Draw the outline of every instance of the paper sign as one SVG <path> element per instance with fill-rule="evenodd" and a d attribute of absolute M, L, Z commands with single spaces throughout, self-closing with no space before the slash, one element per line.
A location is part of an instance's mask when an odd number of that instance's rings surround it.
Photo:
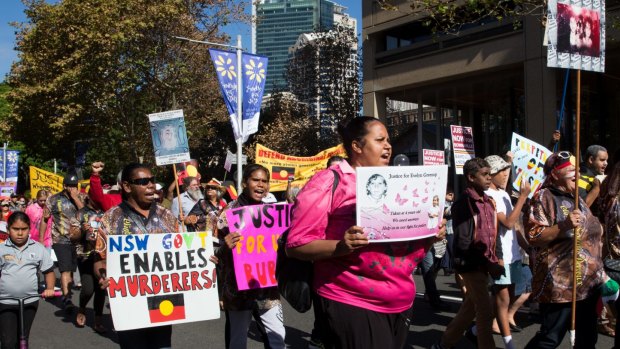
<path fill-rule="evenodd" d="M 187 134 L 184 121 L 183 110 L 176 110 L 148 115 L 156 161 L 156 165 L 160 166 L 190 161 L 190 157 Z"/>
<path fill-rule="evenodd" d="M 63 177 L 59 175 L 37 168 L 31 165 L 29 169 L 30 183 L 31 193 L 31 197 L 36 197 L 38 191 L 44 188 L 51 188 L 52 193 L 56 193 L 63 190 Z"/>
<path fill-rule="evenodd" d="M 441 165 L 445 164 L 445 155 L 444 151 L 440 150 L 437 150 L 423 149 L 423 165 Z"/>
<path fill-rule="evenodd" d="M 512 170 L 514 181 L 512 185 L 514 190 L 519 191 L 522 179 L 526 179 L 531 184 L 531 192 L 529 196 L 531 198 L 543 183 L 545 178 L 543 170 L 544 165 L 548 157 L 554 154 L 546 148 L 539 144 L 515 133 L 513 133 L 511 144 L 511 151 L 513 155 Z"/>
<path fill-rule="evenodd" d="M 233 164 L 237 164 L 237 155 L 229 150 L 227 150 L 227 154 L 225 160 L 224 167 L 227 172 L 230 172 Z M 246 165 L 247 163 L 247 155 L 242 154 L 242 165 Z"/>
<path fill-rule="evenodd" d="M 256 163 L 264 166 L 271 171 L 270 187 L 270 191 L 282 191 L 286 190 L 288 177 L 294 175 L 294 180 L 290 185 L 299 187 L 304 185 L 315 173 L 326 168 L 327 160 L 331 157 L 337 155 L 342 157 L 346 157 L 346 153 L 341 145 L 324 150 L 314 156 L 308 157 L 300 157 L 279 153 L 257 143 L 255 161 Z"/>
<path fill-rule="evenodd" d="M 463 174 L 463 166 L 467 160 L 474 158 L 475 156 L 473 132 L 471 127 L 467 127 L 455 125 L 451 125 L 451 131 L 456 174 Z"/>
<path fill-rule="evenodd" d="M 356 186 L 357 202 L 356 207 L 357 225 L 363 227 L 371 242 L 399 241 L 420 239 L 436 235 L 442 218 L 447 184 L 447 165 L 435 165 L 433 166 L 360 167 L 356 167 Z"/>
<path fill-rule="evenodd" d="M 264 205 L 253 205 L 225 211 L 230 232 L 240 232 L 241 240 L 232 252 L 237 285 L 239 290 L 243 290 L 276 286 L 275 269 L 277 254 L 277 241 L 279 237 L 290 225 L 291 212 L 292 204 L 268 204 Z"/>
<path fill-rule="evenodd" d="M 110 282 L 108 293 L 114 326 L 117 331 L 207 320 L 219 318 L 220 314 L 215 265 L 208 258 L 213 255 L 213 235 L 209 232 L 119 235 L 109 235 L 107 243 L 107 271 Z"/>
<path fill-rule="evenodd" d="M 549 0 L 548 4 L 547 21 L 548 41 L 547 50 L 547 66 L 552 67 L 567 68 L 600 72 L 605 72 L 605 35 L 606 29 L 605 0 Z"/>

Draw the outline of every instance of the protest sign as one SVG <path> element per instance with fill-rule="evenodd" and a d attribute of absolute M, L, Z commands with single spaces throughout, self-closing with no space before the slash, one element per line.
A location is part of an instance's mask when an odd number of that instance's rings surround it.
<path fill-rule="evenodd" d="M 235 231 L 241 233 L 241 239 L 237 246 L 232 252 L 238 290 L 243 290 L 276 286 L 275 269 L 277 254 L 277 241 L 280 235 L 290 226 L 292 204 L 267 204 L 265 205 L 252 205 L 226 211 L 226 217 L 230 231 Z"/>
<path fill-rule="evenodd" d="M 0 190 L 3 195 L 9 195 L 17 191 L 18 173 L 18 169 L 19 151 L 13 150 L 8 150 L 4 151 L 0 151 Z M 6 153 L 6 159 L 3 158 Z"/>
<path fill-rule="evenodd" d="M 271 171 L 270 188 L 271 191 L 282 191 L 286 190 L 288 177 L 294 175 L 294 181 L 290 184 L 293 186 L 302 186 L 317 172 L 326 168 L 327 160 L 331 157 L 336 155 L 346 157 L 346 153 L 341 145 L 324 150 L 313 156 L 309 157 L 300 157 L 282 154 L 265 147 L 257 143 L 255 161 L 256 163 L 264 166 Z"/>
<path fill-rule="evenodd" d="M 363 227 L 371 242 L 399 241 L 420 239 L 436 235 L 439 229 L 439 224 L 442 220 L 447 182 L 447 166 L 443 165 L 427 166 L 366 167 L 356 167 L 357 225 Z"/>
<path fill-rule="evenodd" d="M 467 127 L 455 125 L 451 125 L 451 132 L 456 174 L 463 174 L 463 166 L 466 161 L 475 157 L 473 132 L 471 127 Z"/>
<path fill-rule="evenodd" d="M 513 155 L 512 170 L 514 181 L 512 184 L 514 190 L 519 191 L 521 181 L 525 179 L 530 183 L 531 188 L 530 199 L 544 182 L 545 176 L 543 170 L 544 165 L 547 159 L 553 153 L 539 144 L 515 133 L 513 133 L 511 144 L 511 151 Z"/>
<path fill-rule="evenodd" d="M 148 115 L 151 132 L 154 151 L 157 166 L 173 164 L 190 160 L 188 141 L 187 134 L 184 121 L 183 110 L 174 110 L 165 112 L 150 114 Z"/>
<path fill-rule="evenodd" d="M 227 172 L 231 172 L 231 167 L 233 164 L 237 164 L 237 155 L 229 150 L 227 150 L 227 154 L 225 160 L 224 167 Z M 247 155 L 242 154 L 242 165 L 246 165 L 247 163 Z"/>
<path fill-rule="evenodd" d="M 213 237 L 211 232 L 193 232 L 187 233 L 109 235 L 107 242 L 107 271 L 110 283 L 108 289 L 112 317 L 116 331 L 214 319 L 219 318 L 220 314 L 215 265 L 208 258 L 213 255 Z"/>
<path fill-rule="evenodd" d="M 29 171 L 30 181 L 31 197 L 36 197 L 38 191 L 44 188 L 50 188 L 53 194 L 59 192 L 63 190 L 63 177 L 59 175 L 37 168 L 31 165 Z"/>
<path fill-rule="evenodd" d="M 548 0 L 547 24 L 546 31 L 548 40 L 547 45 L 547 67 L 567 68 L 600 72 L 605 72 L 605 30 L 606 21 L 604 0 Z"/>
<path fill-rule="evenodd" d="M 437 150 L 423 149 L 423 165 L 441 165 L 445 164 L 445 155 L 444 151 L 440 150 Z"/>

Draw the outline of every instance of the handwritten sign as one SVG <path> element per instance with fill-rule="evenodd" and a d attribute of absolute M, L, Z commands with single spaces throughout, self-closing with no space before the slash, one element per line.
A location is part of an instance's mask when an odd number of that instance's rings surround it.
<path fill-rule="evenodd" d="M 357 182 L 356 187 L 357 203 L 356 207 L 357 219 L 357 225 L 363 227 L 371 242 L 402 241 L 420 239 L 436 235 L 442 218 L 447 182 L 447 166 L 443 165 L 428 166 L 367 167 L 356 167 Z"/>
<path fill-rule="evenodd" d="M 463 174 L 463 166 L 466 161 L 475 157 L 473 131 L 471 127 L 467 127 L 455 125 L 451 125 L 451 133 L 453 145 L 453 150 L 455 162 L 455 166 L 456 174 Z"/>
<path fill-rule="evenodd" d="M 115 330 L 124 330 L 199 321 L 219 318 L 220 314 L 215 265 L 208 260 L 213 253 L 213 235 L 209 232 L 186 233 L 119 235 L 109 235 L 107 242 L 107 270 L 110 282 L 108 291 Z"/>
<path fill-rule="evenodd" d="M 150 114 L 148 116 L 157 167 L 158 166 L 168 165 L 183 162 L 190 161 L 190 157 L 187 134 L 184 119 L 183 110 L 175 110 L 165 112 Z"/>
<path fill-rule="evenodd" d="M 37 168 L 31 165 L 29 171 L 30 179 L 31 197 L 36 197 L 38 191 L 44 188 L 50 188 L 54 194 L 63 190 L 63 177 L 59 175 Z"/>
<path fill-rule="evenodd" d="M 512 168 L 514 181 L 512 185 L 514 190 L 519 191 L 522 180 L 527 180 L 530 184 L 531 188 L 531 192 L 529 196 L 531 198 L 540 187 L 544 181 L 545 177 L 543 170 L 544 165 L 548 157 L 552 155 L 551 151 L 539 144 L 515 133 L 513 133 L 511 144 L 511 151 L 513 154 Z"/>
<path fill-rule="evenodd" d="M 243 207 L 226 211 L 226 216 L 230 231 L 235 231 L 241 234 L 241 240 L 232 252 L 237 285 L 239 290 L 243 290 L 276 286 L 275 269 L 277 253 L 277 241 L 279 237 L 290 225 L 292 204 L 268 204 L 266 205 L 256 205 Z"/>
<path fill-rule="evenodd" d="M 423 149 L 423 165 L 441 165 L 445 164 L 445 155 L 444 151 L 440 150 L 437 150 Z"/>

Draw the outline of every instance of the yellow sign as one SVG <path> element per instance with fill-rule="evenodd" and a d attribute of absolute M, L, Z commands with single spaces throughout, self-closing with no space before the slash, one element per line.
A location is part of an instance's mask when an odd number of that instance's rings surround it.
<path fill-rule="evenodd" d="M 38 191 L 44 188 L 50 188 L 54 194 L 63 190 L 63 177 L 59 175 L 37 168 L 33 166 L 30 166 L 30 179 L 31 197 L 36 197 Z"/>
<path fill-rule="evenodd" d="M 256 163 L 264 166 L 271 171 L 270 187 L 270 191 L 282 191 L 286 190 L 288 178 L 294 175 L 293 187 L 301 187 L 317 172 L 326 168 L 326 163 L 329 158 L 336 155 L 346 157 L 345 149 L 340 145 L 324 150 L 313 156 L 309 157 L 300 157 L 282 154 L 265 147 L 257 143 L 256 148 Z"/>

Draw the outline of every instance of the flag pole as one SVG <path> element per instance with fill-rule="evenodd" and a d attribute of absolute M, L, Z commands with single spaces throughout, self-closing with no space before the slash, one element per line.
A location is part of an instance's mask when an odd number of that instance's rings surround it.
<path fill-rule="evenodd" d="M 178 181 L 178 176 L 176 166 L 173 162 L 174 181 L 176 189 L 179 212 L 179 218 L 181 222 L 181 229 L 177 229 L 177 232 L 181 232 L 181 231 L 185 232 L 184 217 L 182 205 L 181 201 L 180 192 Z"/>
<path fill-rule="evenodd" d="M 242 170 L 242 148 L 244 135 L 243 124 L 243 119 L 242 100 L 243 96 L 242 61 L 242 46 L 241 35 L 237 35 L 237 46 L 236 50 L 237 60 L 237 115 L 239 135 L 239 139 L 237 139 L 237 188 L 238 192 L 241 192 Z"/>
<path fill-rule="evenodd" d="M 575 345 L 575 333 L 576 311 L 576 300 L 578 279 L 577 278 L 577 270 L 579 267 L 577 263 L 578 251 L 581 229 L 580 225 L 574 229 L 573 248 L 573 278 L 572 297 L 571 320 L 571 331 L 570 329 L 571 344 L 574 349 Z M 575 172 L 576 182 L 574 195 L 575 197 L 575 209 L 579 210 L 579 188 L 578 183 L 580 174 L 579 170 L 580 160 L 580 112 L 581 104 L 580 106 L 581 84 L 581 71 L 577 69 L 577 90 L 576 113 L 576 131 L 575 166 Z"/>

